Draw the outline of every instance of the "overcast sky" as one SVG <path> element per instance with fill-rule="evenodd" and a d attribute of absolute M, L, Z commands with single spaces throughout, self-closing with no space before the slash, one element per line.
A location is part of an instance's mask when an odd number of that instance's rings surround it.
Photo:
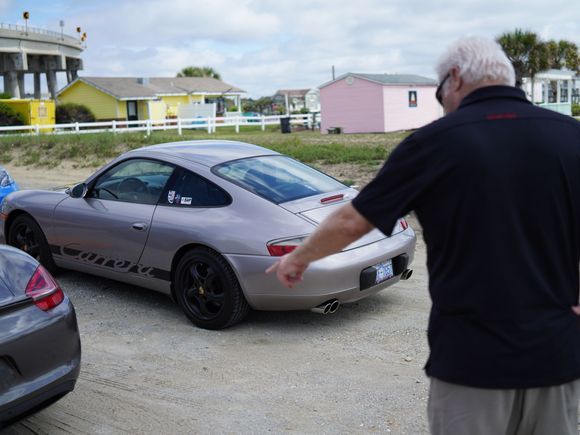
<path fill-rule="evenodd" d="M 87 48 L 82 55 L 85 67 L 80 76 L 173 76 L 185 66 L 211 66 L 220 73 L 224 81 L 245 90 L 253 97 L 272 95 L 277 89 L 314 88 L 332 79 L 332 65 L 338 76 L 347 72 L 372 73 L 410 73 L 435 78 L 434 63 L 447 45 L 461 36 L 474 35 L 494 37 L 518 27 L 536 32 L 544 39 L 568 39 L 580 45 L 580 2 L 576 0 L 490 0 L 484 1 L 370 0 L 136 0 L 0 0 L 1 22 L 23 25 L 22 13 L 25 9 L 31 14 L 28 25 L 60 32 L 59 21 L 64 20 L 64 33 L 74 36 L 77 25 L 88 34 Z"/>

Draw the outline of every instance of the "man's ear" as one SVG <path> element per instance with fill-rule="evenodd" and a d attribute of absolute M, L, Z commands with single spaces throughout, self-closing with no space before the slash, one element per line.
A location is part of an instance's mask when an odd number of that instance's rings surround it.
<path fill-rule="evenodd" d="M 458 67 L 453 67 L 450 71 L 450 85 L 449 85 L 452 91 L 456 92 L 456 91 L 460 90 L 463 85 L 463 81 Z"/>

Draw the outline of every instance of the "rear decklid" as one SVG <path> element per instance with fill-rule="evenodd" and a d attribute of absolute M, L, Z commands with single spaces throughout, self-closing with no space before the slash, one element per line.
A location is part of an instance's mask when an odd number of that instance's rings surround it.
<path fill-rule="evenodd" d="M 326 193 L 280 204 L 278 205 L 289 211 L 302 217 L 318 226 L 325 218 L 326 218 L 335 211 L 353 199 L 358 193 L 355 189 L 349 188 L 339 191 Z M 361 238 L 346 247 L 344 250 L 347 250 L 370 244 L 388 237 L 376 228 Z"/>
<path fill-rule="evenodd" d="M 0 246 L 0 309 L 4 306 L 9 305 L 16 300 L 26 299 L 25 290 L 30 279 L 39 264 L 31 257 L 22 251 L 8 246 Z"/>
<path fill-rule="evenodd" d="M 0 281 L 0 313 L 1 311 L 3 306 L 10 304 L 14 299 L 14 295 L 7 286 L 1 279 Z"/>

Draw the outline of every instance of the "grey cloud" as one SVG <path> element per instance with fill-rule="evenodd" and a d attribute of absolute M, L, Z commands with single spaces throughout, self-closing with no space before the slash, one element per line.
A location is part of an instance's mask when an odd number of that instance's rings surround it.
<path fill-rule="evenodd" d="M 241 1 L 214 0 L 210 2 L 175 0 L 170 3 L 154 1 L 119 0 L 113 8 L 102 8 L 81 14 L 89 33 L 90 48 L 85 55 L 86 71 L 105 71 L 119 75 L 173 75 L 181 68 L 188 65 L 209 65 L 217 69 L 228 82 L 245 89 L 255 96 L 266 95 L 280 88 L 317 86 L 329 80 L 332 64 L 339 74 L 349 71 L 414 73 L 434 77 L 434 64 L 447 45 L 463 35 L 479 35 L 493 37 L 519 27 L 536 31 L 546 38 L 578 40 L 580 13 L 569 1 L 553 0 L 549 6 L 539 0 L 516 1 L 508 3 L 502 0 L 452 2 L 447 0 L 428 2 L 421 0 L 398 0 L 386 2 L 378 0 L 295 0 L 291 2 Z"/>

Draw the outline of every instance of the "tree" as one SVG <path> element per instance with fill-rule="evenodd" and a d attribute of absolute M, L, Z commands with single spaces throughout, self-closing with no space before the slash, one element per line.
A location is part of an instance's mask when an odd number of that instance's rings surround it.
<path fill-rule="evenodd" d="M 578 47 L 575 43 L 565 40 L 556 41 L 551 40 L 546 43 L 546 45 L 548 52 L 549 67 L 552 68 L 559 69 L 566 68 L 570 70 L 575 71 L 580 75 L 580 57 Z"/>
<path fill-rule="evenodd" d="M 193 66 L 189 66 L 184 68 L 179 72 L 177 73 L 176 77 L 208 77 L 216 79 L 221 80 L 220 74 L 212 68 L 207 66 L 199 67 Z"/>
<path fill-rule="evenodd" d="M 5 126 L 24 125 L 25 121 L 24 116 L 20 113 L 16 112 L 13 108 L 6 104 L 0 102 L 0 126 Z"/>
<path fill-rule="evenodd" d="M 498 37 L 497 41 L 502 47 L 507 56 L 512 63 L 515 71 L 516 79 L 516 86 L 521 87 L 523 81 L 523 77 L 530 77 L 532 80 L 532 90 L 534 77 L 537 73 L 546 69 L 549 67 L 549 51 L 546 43 L 542 42 L 538 36 L 532 32 L 517 29 L 511 33 L 505 33 Z"/>
<path fill-rule="evenodd" d="M 250 99 L 246 99 L 242 101 L 242 105 L 243 111 L 248 112 L 257 112 L 263 114 L 270 114 L 272 111 L 273 102 L 271 97 L 261 97 L 256 100 Z"/>
<path fill-rule="evenodd" d="M 95 116 L 89 108 L 83 105 L 74 103 L 66 103 L 62 104 L 58 104 L 56 107 L 55 116 L 57 124 L 64 124 L 77 122 L 82 123 L 93 122 L 96 120 Z"/>

